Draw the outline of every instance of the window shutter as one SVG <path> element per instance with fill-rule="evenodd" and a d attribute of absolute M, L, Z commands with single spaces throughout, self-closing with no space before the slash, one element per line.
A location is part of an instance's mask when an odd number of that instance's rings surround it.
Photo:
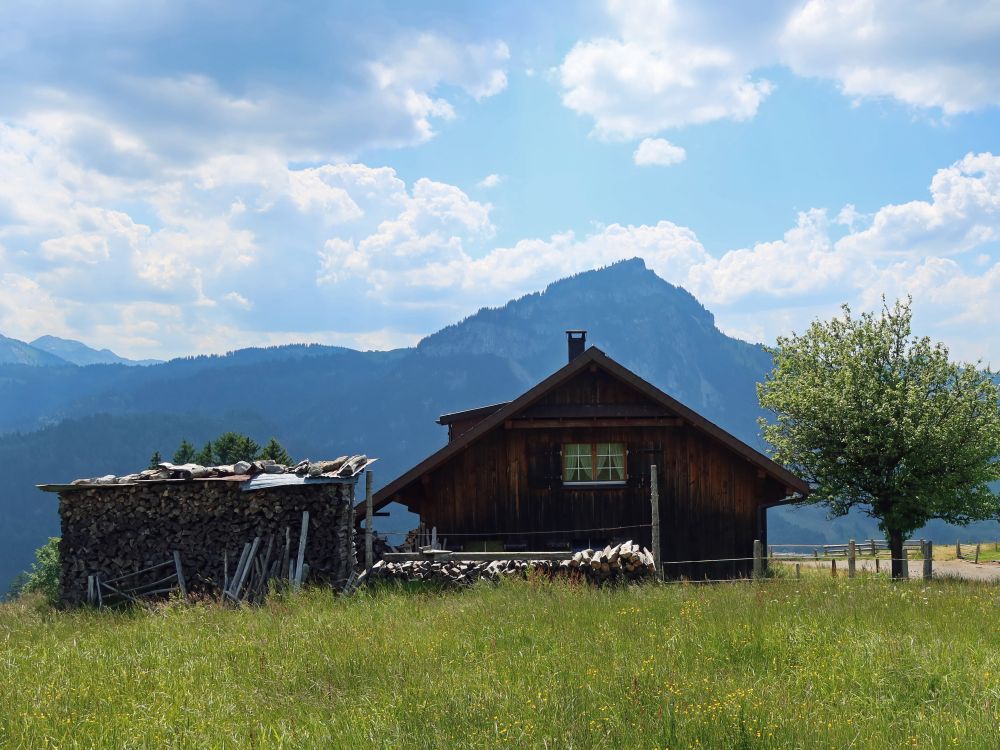
<path fill-rule="evenodd" d="M 662 453 L 662 446 L 646 444 L 648 445 L 632 445 L 628 447 L 627 461 L 628 473 L 627 484 L 632 487 L 645 488 L 650 488 L 650 478 L 651 466 Z M 663 478 L 663 467 L 658 466 L 659 479 Z"/>
<path fill-rule="evenodd" d="M 645 452 L 640 445 L 626 445 L 627 486 L 632 487 L 641 487 L 645 485 L 644 472 L 648 474 L 648 468 L 644 469 L 643 465 L 645 456 Z"/>
<path fill-rule="evenodd" d="M 547 467 L 546 480 L 550 488 L 560 487 L 562 482 L 562 452 L 560 444 L 555 443 L 548 446 L 547 457 Z"/>
<path fill-rule="evenodd" d="M 560 444 L 540 443 L 529 444 L 528 452 L 529 460 L 528 474 L 529 486 L 533 489 L 550 489 L 561 486 L 561 448 Z"/>

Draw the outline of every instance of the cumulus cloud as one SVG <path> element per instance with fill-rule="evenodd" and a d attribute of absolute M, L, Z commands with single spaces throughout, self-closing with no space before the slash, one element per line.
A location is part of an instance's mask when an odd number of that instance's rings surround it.
<path fill-rule="evenodd" d="M 157 168 L 197 163 L 217 152 L 246 152 L 267 148 L 292 161 L 334 161 L 350 157 L 365 149 L 416 144 L 432 138 L 438 122 L 453 118 L 461 108 L 500 93 L 506 86 L 509 51 L 503 40 L 476 37 L 457 28 L 452 35 L 406 28 L 371 13 L 365 19 L 365 33 L 358 33 L 356 16 L 362 8 L 317 8 L 308 13 L 280 4 L 217 4 L 209 11 L 190 3 L 159 4 L 144 16 L 124 3 L 75 4 L 44 0 L 27 6 L 18 2 L 0 6 L 0 119 L 23 125 L 42 117 L 61 118 L 71 126 L 75 155 L 98 169 L 152 173 Z M 110 131 L 92 127 L 78 112 L 112 127 Z"/>
<path fill-rule="evenodd" d="M 491 204 L 474 199 L 454 185 L 423 178 L 407 183 L 393 169 L 343 161 L 294 167 L 266 144 L 255 151 L 220 152 L 195 163 L 164 168 L 158 179 L 108 173 L 77 156 L 64 119 L 39 119 L 34 127 L 0 126 L 0 248 L 5 266 L 0 281 L 0 332 L 26 339 L 48 332 L 114 346 L 133 356 L 158 356 L 295 340 L 361 345 L 406 343 L 486 304 L 498 304 L 570 274 L 639 255 L 662 277 L 693 292 L 728 330 L 768 339 L 835 310 L 844 299 L 861 306 L 876 306 L 881 295 L 913 294 L 930 331 L 952 343 L 962 356 L 998 356 L 1000 335 L 993 326 L 1000 313 L 1000 157 L 988 153 L 970 154 L 933 174 L 926 197 L 861 214 L 852 206 L 801 211 L 782 236 L 722 252 L 706 248 L 692 229 L 667 220 L 645 225 L 609 224 L 583 236 L 569 231 L 496 246 Z"/>
<path fill-rule="evenodd" d="M 568 52 L 559 69 L 564 104 L 578 113 L 594 118 L 596 133 L 603 138 L 630 139 L 652 135 L 666 129 L 724 119 L 743 120 L 752 118 L 774 87 L 767 79 L 750 75 L 766 58 L 767 41 L 776 31 L 768 26 L 774 15 L 773 7 L 756 4 L 719 7 L 711 3 L 682 4 L 667 1 L 641 0 L 634 2 L 614 0 L 608 3 L 608 12 L 618 34 L 580 41 Z"/>
<path fill-rule="evenodd" d="M 503 180 L 503 176 L 493 173 L 485 177 L 477 183 L 477 187 L 484 189 L 491 189 L 497 187 Z"/>
<path fill-rule="evenodd" d="M 558 70 L 564 105 L 593 119 L 598 137 L 630 140 L 654 135 L 664 130 L 725 119 L 750 120 L 775 88 L 760 71 L 775 65 L 785 65 L 797 74 L 834 80 L 846 95 L 857 98 L 888 97 L 912 107 L 937 109 L 949 116 L 1000 104 L 1000 60 L 995 42 L 1000 35 L 1000 6 L 989 0 L 947 4 L 932 0 L 818 0 L 736 4 L 715 1 L 653 0 L 609 0 L 606 7 L 615 33 L 581 40 L 567 53 Z"/>
<path fill-rule="evenodd" d="M 686 157 L 686 151 L 681 147 L 677 146 L 662 138 L 646 138 L 639 145 L 633 155 L 633 159 L 636 165 L 643 166 L 655 165 L 660 166 L 670 166 L 684 161 Z"/>
<path fill-rule="evenodd" d="M 857 97 L 890 97 L 914 107 L 938 108 L 948 116 L 1000 104 L 1000 57 L 997 53 L 997 40 L 1000 35 L 1000 6 L 990 0 L 944 3 L 927 0 L 855 0 L 851 2 L 832 0 L 809 0 L 791 14 L 786 22 L 779 41 L 783 60 L 797 73 L 836 80 L 846 95 Z"/>

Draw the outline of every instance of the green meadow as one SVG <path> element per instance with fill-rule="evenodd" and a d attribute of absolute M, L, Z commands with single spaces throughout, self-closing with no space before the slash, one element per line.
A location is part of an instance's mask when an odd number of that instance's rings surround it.
<path fill-rule="evenodd" d="M 544 581 L 515 582 L 456 591 L 382 588 L 337 598 L 325 589 L 274 597 L 265 607 L 224 608 L 214 604 L 172 604 L 128 611 L 57 611 L 30 597 L 0 606 L 0 747 L 29 748 L 812 748 L 999 748 L 1000 738 L 1000 586 L 957 581 L 894 582 L 869 576 L 855 579 L 812 576 L 716 585 L 670 584 L 599 589 Z"/>

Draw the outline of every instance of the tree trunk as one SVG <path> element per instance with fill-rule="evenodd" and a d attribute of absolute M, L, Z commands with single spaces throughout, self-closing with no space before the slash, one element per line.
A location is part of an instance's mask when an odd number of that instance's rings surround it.
<path fill-rule="evenodd" d="M 891 574 L 893 579 L 900 579 L 904 577 L 903 556 L 904 534 L 898 530 L 890 529 L 888 532 L 891 561 Z"/>

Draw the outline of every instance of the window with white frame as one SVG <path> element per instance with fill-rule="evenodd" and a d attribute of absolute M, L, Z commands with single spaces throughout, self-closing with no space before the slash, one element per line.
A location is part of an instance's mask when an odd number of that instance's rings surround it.
<path fill-rule="evenodd" d="M 624 443 L 570 443 L 563 446 L 563 482 L 569 484 L 617 482 L 624 482 L 626 478 L 625 459 L 626 452 Z"/>

